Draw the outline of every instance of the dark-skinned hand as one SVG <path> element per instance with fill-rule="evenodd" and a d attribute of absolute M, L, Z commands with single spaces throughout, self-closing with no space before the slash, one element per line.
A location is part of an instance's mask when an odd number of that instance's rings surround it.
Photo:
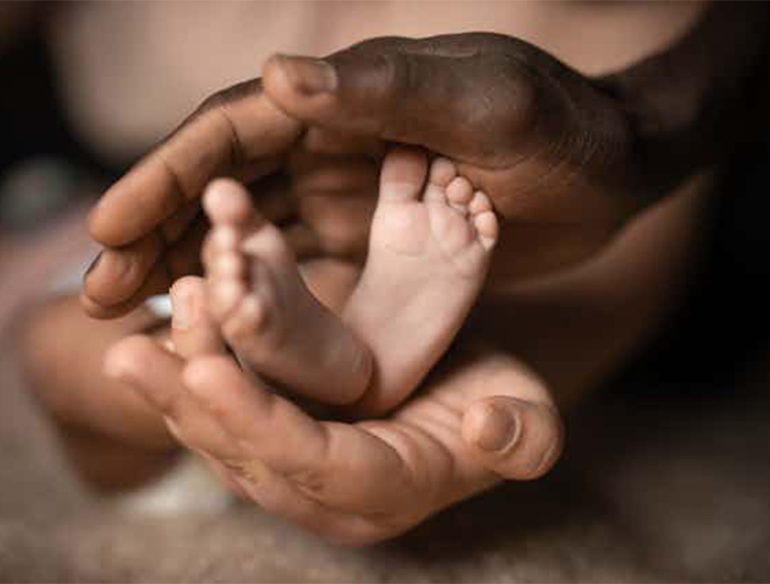
<path fill-rule="evenodd" d="M 199 249 L 206 227 L 199 213 L 198 198 L 211 178 L 227 175 L 251 182 L 266 214 L 286 227 L 301 257 L 324 255 L 361 260 L 365 253 L 369 214 L 373 208 L 380 157 L 390 143 L 413 144 L 457 161 L 462 174 L 490 195 L 503 225 L 492 271 L 492 283 L 504 283 L 517 276 L 538 274 L 588 257 L 604 244 L 646 199 L 637 178 L 630 128 L 620 106 L 596 85 L 534 46 L 501 34 L 473 33 L 421 39 L 383 38 L 364 42 L 322 60 L 275 55 L 265 66 L 262 78 L 219 92 L 206 101 L 183 125 L 106 192 L 89 217 L 91 233 L 107 248 L 86 278 L 83 293 L 84 307 L 94 316 L 107 317 L 123 313 L 152 293 L 165 292 L 174 280 L 199 268 Z"/>

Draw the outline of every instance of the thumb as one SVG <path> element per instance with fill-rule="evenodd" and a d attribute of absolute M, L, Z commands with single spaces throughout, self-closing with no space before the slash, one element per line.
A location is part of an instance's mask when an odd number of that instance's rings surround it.
<path fill-rule="evenodd" d="M 481 52 L 439 53 L 429 41 L 395 38 L 384 38 L 365 42 L 324 59 L 282 55 L 272 56 L 263 69 L 263 88 L 270 98 L 290 116 L 333 130 L 422 146 L 445 155 L 460 158 L 478 155 L 482 136 L 490 152 L 499 147 L 490 136 L 504 136 L 507 141 L 529 125 L 535 93 L 522 71 L 506 62 L 504 72 L 497 56 Z"/>
<path fill-rule="evenodd" d="M 522 480 L 538 478 L 551 469 L 560 456 L 563 445 L 563 428 L 559 415 L 552 406 L 509 397 L 497 396 L 478 400 L 468 409 L 463 417 L 462 430 L 463 440 L 479 462 L 505 479 Z"/>

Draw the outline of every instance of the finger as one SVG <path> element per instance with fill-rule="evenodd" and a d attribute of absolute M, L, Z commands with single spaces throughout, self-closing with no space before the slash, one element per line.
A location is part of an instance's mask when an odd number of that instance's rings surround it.
<path fill-rule="evenodd" d="M 269 174 L 276 169 L 284 152 L 300 136 L 301 124 L 282 113 L 262 93 L 257 81 L 236 86 L 212 96 L 169 138 L 108 190 L 89 215 L 89 229 L 94 239 L 112 248 L 123 247 L 155 234 L 155 240 L 162 242 L 164 232 L 174 234 L 185 222 L 184 211 L 201 193 L 205 185 L 213 178 L 221 175 L 248 176 L 249 180 Z M 117 289 L 109 264 L 97 264 L 89 275 L 89 287 L 84 293 L 86 309 L 103 317 L 122 313 L 120 304 L 134 306 L 141 302 L 147 279 L 153 273 L 146 268 L 153 263 L 148 256 L 157 256 L 158 250 L 156 246 L 151 252 L 142 251 L 138 254 L 143 257 L 138 266 L 125 271 L 123 279 Z M 114 251 L 119 258 L 129 248 Z"/>
<path fill-rule="evenodd" d="M 178 280 L 172 287 L 170 291 L 172 305 L 171 338 L 175 352 L 184 359 L 210 354 L 225 354 L 225 347 L 218 329 L 208 315 L 206 304 L 206 296 L 205 283 L 201 278 L 189 276 Z"/>
<path fill-rule="evenodd" d="M 119 342 L 108 351 L 104 364 L 105 375 L 131 387 L 165 418 L 170 431 L 179 441 L 192 450 L 203 450 L 199 444 L 204 444 L 216 450 L 217 456 L 225 460 L 239 460 L 242 454 L 241 448 L 210 413 L 186 390 L 182 382 L 183 360 L 163 348 L 149 337 L 142 335 L 133 335 Z"/>
<path fill-rule="evenodd" d="M 239 494 L 245 494 L 268 510 L 295 522 L 335 542 L 350 545 L 368 544 L 389 534 L 366 520 L 356 515 L 337 512 L 310 498 L 289 479 L 282 477 L 257 459 L 246 455 L 243 448 L 211 411 L 202 409 L 197 401 L 182 385 L 182 363 L 179 358 L 165 351 L 147 336 L 133 336 L 124 340 L 111 350 L 105 362 L 105 370 L 108 376 L 130 385 L 165 415 L 171 431 L 184 445 L 203 456 L 211 465 L 215 472 Z M 233 380 L 219 379 L 226 383 Z"/>
<path fill-rule="evenodd" d="M 538 478 L 550 470 L 561 454 L 563 443 L 563 426 L 555 408 L 547 404 L 532 402 L 508 396 L 493 396 L 476 401 L 464 414 L 462 424 L 462 435 L 466 444 L 484 466 L 506 479 L 523 480 Z"/>
<path fill-rule="evenodd" d="M 267 511 L 303 527 L 323 537 L 328 541 L 341 545 L 361 545 L 373 543 L 386 537 L 394 535 L 391 531 L 387 531 L 358 515 L 340 512 L 329 508 L 308 497 L 289 481 L 269 469 L 257 460 L 223 461 L 202 450 L 195 451 L 203 458 L 217 477 L 237 496 L 254 502 Z"/>
<path fill-rule="evenodd" d="M 275 156 L 283 153 L 302 131 L 300 124 L 281 113 L 262 93 L 257 82 L 250 82 L 227 89 L 212 96 L 163 143 L 106 192 L 89 216 L 89 227 L 93 238 L 107 246 L 117 247 L 144 237 L 185 204 L 199 197 L 207 183 L 214 177 L 232 175 L 245 166 L 253 166 L 263 158 L 267 167 L 275 166 Z"/>
<path fill-rule="evenodd" d="M 395 502 L 412 496 L 411 474 L 396 450 L 375 436 L 354 426 L 345 424 L 317 422 L 288 401 L 270 392 L 256 380 L 249 382 L 231 360 L 220 357 L 204 357 L 192 361 L 184 371 L 185 385 L 217 418 L 221 424 L 241 446 L 247 459 L 258 460 L 271 470 L 287 478 L 309 497 L 337 509 L 370 512 L 392 508 Z M 202 444 L 204 450 L 212 451 Z"/>
<path fill-rule="evenodd" d="M 161 239 L 152 235 L 119 250 L 107 249 L 101 252 L 84 277 L 83 288 L 81 294 L 81 303 L 86 313 L 95 318 L 111 318 L 122 315 L 139 305 L 148 297 L 157 294 L 165 294 L 176 279 L 185 275 L 201 273 L 200 254 L 203 239 L 208 229 L 208 224 L 204 217 L 200 216 L 186 231 L 183 236 L 164 251 L 164 245 Z"/>
<path fill-rule="evenodd" d="M 160 230 L 164 241 L 170 243 L 179 240 L 184 234 L 187 229 L 194 221 L 200 213 L 200 203 L 196 199 L 185 204 L 175 211 L 162 225 Z"/>
<path fill-rule="evenodd" d="M 172 414 L 182 388 L 180 377 L 183 361 L 177 356 L 167 351 L 146 335 L 132 335 L 122 340 L 109 349 L 104 359 L 104 372 L 107 377 L 120 380 L 132 386 L 152 405 L 164 415 Z"/>
<path fill-rule="evenodd" d="M 243 437 L 232 432 L 242 424 L 259 424 L 264 421 L 253 409 L 241 413 L 226 409 L 215 412 L 201 404 L 184 386 L 182 373 L 184 367 L 180 358 L 165 351 L 147 336 L 132 336 L 115 346 L 106 358 L 105 369 L 107 375 L 131 386 L 167 417 L 171 431 L 185 446 L 202 455 L 227 482 L 233 481 L 236 491 L 244 493 L 268 510 L 298 523 L 327 538 L 342 544 L 357 545 L 373 542 L 390 534 L 363 518 L 334 510 L 308 496 L 304 481 L 314 481 L 312 470 L 306 474 L 299 470 L 286 478 L 253 455 L 259 444 L 242 444 Z M 206 378 L 219 386 L 217 390 L 225 394 L 233 382 L 247 391 L 260 392 L 260 388 L 248 383 L 228 358 L 207 357 L 196 361 L 203 370 L 191 376 L 199 381 Z M 259 437 L 272 433 L 272 458 L 283 458 L 278 445 L 298 429 L 305 440 L 310 437 L 302 423 L 277 429 L 273 423 Z M 289 441 L 292 446 L 286 452 L 287 464 L 279 466 L 284 469 L 293 468 L 292 458 L 296 458 L 297 441 Z M 280 414 L 281 405 L 277 405 L 275 416 L 279 424 L 292 418 Z M 224 363 L 232 367 L 225 376 L 220 375 Z M 327 464 L 326 457 L 321 457 L 319 465 Z M 217 406 L 239 405 L 228 402 Z M 311 439 L 310 448 L 318 443 Z M 384 484 L 381 476 L 378 483 Z"/>
<path fill-rule="evenodd" d="M 505 134 L 506 141 L 530 126 L 535 98 L 533 86 L 515 59 L 505 59 L 479 51 L 470 51 L 449 57 L 435 52 L 435 42 L 393 38 L 360 44 L 322 60 L 282 55 L 272 57 L 263 68 L 264 91 L 288 114 L 328 129 L 423 146 L 446 155 L 462 159 L 470 154 L 479 155 L 478 146 L 483 142 L 488 145 L 484 155 L 492 153 L 501 146 L 493 142 L 496 135 Z M 462 123 L 447 123 L 447 120 L 462 120 Z"/>
<path fill-rule="evenodd" d="M 105 305 L 95 301 L 85 290 L 81 291 L 80 299 L 81 305 L 86 313 L 93 318 L 102 319 L 110 319 L 126 314 L 143 303 L 145 299 L 154 295 L 166 293 L 171 285 L 171 280 L 167 267 L 161 263 L 156 263 L 135 292 L 126 300 L 117 304 Z M 93 273 L 86 274 L 86 282 L 90 279 Z"/>
<path fill-rule="evenodd" d="M 114 249 L 107 249 L 103 250 L 84 278 L 83 289 L 84 294 L 97 304 L 108 306 L 124 302 L 132 296 L 135 291 L 135 281 L 143 282 L 154 267 L 164 250 L 164 243 L 161 237 L 156 233 L 151 233 L 130 245 L 120 250 Z M 109 288 L 97 285 L 102 282 L 111 282 Z"/>

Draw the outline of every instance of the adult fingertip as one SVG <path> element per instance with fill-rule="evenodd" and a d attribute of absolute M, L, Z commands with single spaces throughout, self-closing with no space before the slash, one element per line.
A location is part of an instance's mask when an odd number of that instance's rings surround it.
<path fill-rule="evenodd" d="M 288 89 L 303 96 L 310 96 L 335 92 L 339 84 L 338 74 L 334 66 L 325 60 L 310 57 L 281 54 L 274 54 L 266 63 L 263 69 L 263 75 L 266 85 L 273 89 L 284 90 Z"/>
<path fill-rule="evenodd" d="M 86 218 L 86 225 L 89 235 L 96 241 L 105 245 L 110 245 L 104 241 L 106 235 L 106 239 L 112 239 L 108 236 L 112 234 L 108 230 L 106 233 L 103 227 L 103 222 L 101 216 L 101 203 L 102 199 L 100 199 L 89 211 Z"/>
<path fill-rule="evenodd" d="M 115 203 L 123 200 L 120 187 L 120 181 L 109 188 L 93 206 L 88 213 L 86 219 L 86 227 L 91 238 L 103 245 L 109 247 L 118 247 L 132 241 L 134 237 L 134 233 L 127 233 L 125 229 L 125 222 L 116 217 Z"/>
<path fill-rule="evenodd" d="M 503 478 L 514 480 L 534 480 L 546 474 L 555 464 L 561 455 L 563 444 L 563 426 L 557 411 L 546 404 L 530 402 L 508 396 L 495 396 L 476 403 L 467 411 L 463 419 L 462 437 L 482 464 Z"/>

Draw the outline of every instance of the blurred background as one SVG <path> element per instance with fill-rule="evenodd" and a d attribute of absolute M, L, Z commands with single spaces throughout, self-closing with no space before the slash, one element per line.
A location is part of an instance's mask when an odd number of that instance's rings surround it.
<path fill-rule="evenodd" d="M 362 551 L 333 549 L 285 524 L 251 510 L 210 508 L 187 514 L 134 514 L 118 499 L 99 496 L 82 484 L 65 462 L 50 427 L 25 388 L 17 361 L 16 332 L 27 308 L 64 278 L 77 283 L 81 266 L 94 250 L 84 231 L 85 212 L 103 190 L 212 91 L 258 74 L 262 52 L 295 49 L 325 3 L 306 3 L 301 18 L 280 3 L 78 3 L 0 2 L 0 118 L 3 140 L 0 149 L 0 581 L 342 581 L 510 581 L 515 580 L 606 581 L 758 581 L 770 579 L 770 369 L 768 365 L 770 266 L 765 254 L 769 247 L 770 140 L 763 135 L 726 165 L 705 251 L 680 312 L 638 358 L 572 415 L 570 445 L 566 458 L 552 475 L 534 485 L 509 485 L 484 498 L 458 506 L 397 542 Z M 268 17 L 286 34 L 254 34 Z M 300 46 L 315 54 L 329 52 L 327 44 L 308 41 Z"/>

